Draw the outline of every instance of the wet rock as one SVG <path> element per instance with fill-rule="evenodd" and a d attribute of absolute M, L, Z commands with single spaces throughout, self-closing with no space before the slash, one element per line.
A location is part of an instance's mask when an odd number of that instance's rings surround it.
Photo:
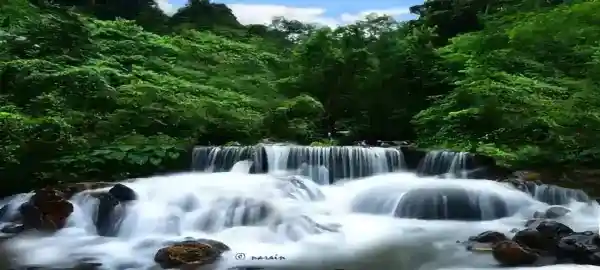
<path fill-rule="evenodd" d="M 535 229 L 526 229 L 516 233 L 512 240 L 523 246 L 540 251 L 552 251 L 555 249 L 552 247 L 556 246 L 556 240 L 552 237 L 547 237 L 540 232 Z"/>
<path fill-rule="evenodd" d="M 24 225 L 20 224 L 10 224 L 1 228 L 0 231 L 1 233 L 10 234 L 18 234 L 24 231 L 25 231 L 26 227 Z"/>
<path fill-rule="evenodd" d="M 177 243 L 168 246 L 157 251 L 153 260 L 162 267 L 160 268 L 167 269 L 177 268 L 182 269 L 193 269 L 198 267 L 215 263 L 221 256 L 224 252 L 231 249 L 223 243 L 214 240 L 206 239 L 199 239 L 197 240 L 190 240 Z"/>
<path fill-rule="evenodd" d="M 423 150 L 424 149 L 419 149 L 411 145 L 407 145 L 409 146 L 402 146 L 397 148 L 403 153 L 404 160 L 408 170 L 416 170 L 421 162 L 422 159 L 427 155 L 427 151 Z"/>
<path fill-rule="evenodd" d="M 9 213 L 10 208 L 10 204 L 6 204 L 0 208 L 0 221 L 2 221 L 6 218 Z"/>
<path fill-rule="evenodd" d="M 118 183 L 111 188 L 108 192 L 102 193 L 95 196 L 99 201 L 99 202 L 96 214 L 95 223 L 98 235 L 103 236 L 115 236 L 118 231 L 124 213 L 125 203 L 132 201 L 137 199 L 137 194 L 130 188 L 122 184 Z"/>
<path fill-rule="evenodd" d="M 527 248 L 520 245 L 514 241 L 507 240 L 498 243 L 493 246 L 492 252 L 494 259 L 498 262 L 503 266 L 510 266 L 508 267 L 533 265 L 540 256 Z"/>
<path fill-rule="evenodd" d="M 572 211 L 568 208 L 563 206 L 557 205 L 553 205 L 555 206 L 550 206 L 549 208 L 542 212 L 543 211 L 536 211 L 533 216 L 534 218 L 549 219 L 554 219 L 562 217 L 570 213 Z"/>
<path fill-rule="evenodd" d="M 533 218 L 526 221 L 524 225 L 526 228 L 530 228 L 534 229 L 542 222 L 546 220 L 546 219 L 537 218 Z"/>
<path fill-rule="evenodd" d="M 575 232 L 569 227 L 559 222 L 551 220 L 545 220 L 540 222 L 536 229 L 538 231 L 545 237 L 551 238 L 557 240 L 565 236 L 566 236 L 571 234 Z"/>
<path fill-rule="evenodd" d="M 402 218 L 412 218 L 428 220 L 459 220 L 470 221 L 489 220 L 496 219 L 508 216 L 508 208 L 506 203 L 500 196 L 493 194 L 487 194 L 475 193 L 466 189 L 458 187 L 426 187 L 411 190 L 405 193 L 401 198 L 395 211 L 394 216 Z"/>
<path fill-rule="evenodd" d="M 95 224 L 98 235 L 103 236 L 115 236 L 118 229 L 118 223 L 121 218 L 122 211 L 119 200 L 109 193 L 105 193 L 98 196 L 99 203 L 97 208 L 94 222 Z"/>
<path fill-rule="evenodd" d="M 63 228 L 66 224 L 68 218 L 74 209 L 73 205 L 68 201 L 64 199 L 64 194 L 57 190 L 50 188 L 46 188 L 36 191 L 29 201 L 23 204 L 19 208 L 19 212 L 22 218 L 23 225 L 28 229 L 36 229 L 42 231 L 54 232 Z"/>
<path fill-rule="evenodd" d="M 570 263 L 592 265 L 600 266 L 600 236 L 596 232 L 586 231 L 582 232 L 573 233 L 560 239 L 557 245 L 557 253 L 556 255 L 559 261 L 563 263 Z"/>
<path fill-rule="evenodd" d="M 91 190 L 103 188 L 110 186 L 111 186 L 115 183 L 107 182 L 80 182 L 76 183 L 68 183 L 59 185 L 55 188 L 61 191 L 67 199 L 78 193 L 88 190 Z"/>
<path fill-rule="evenodd" d="M 469 237 L 469 241 L 481 243 L 492 243 L 492 244 L 507 240 L 509 240 L 507 236 L 502 233 L 494 231 L 486 231 L 476 236 Z"/>
<path fill-rule="evenodd" d="M 137 195 L 134 190 L 122 184 L 118 183 L 109 190 L 108 193 L 121 202 L 127 202 L 132 201 L 137 199 Z"/>
<path fill-rule="evenodd" d="M 538 219 L 528 224 L 527 229 L 517 232 L 512 240 L 520 244 L 536 250 L 545 252 L 549 254 L 555 254 L 558 241 L 563 237 L 572 234 L 573 230 L 569 227 L 559 222 L 551 220 L 544 220 Z"/>

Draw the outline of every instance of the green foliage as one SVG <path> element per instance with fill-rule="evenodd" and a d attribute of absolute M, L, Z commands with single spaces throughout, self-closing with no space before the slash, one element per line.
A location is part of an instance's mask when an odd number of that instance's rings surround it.
<path fill-rule="evenodd" d="M 221 144 L 233 140 L 249 144 L 258 141 L 265 132 L 265 119 L 272 117 L 267 113 L 271 107 L 283 112 L 285 119 L 296 124 L 290 128 L 311 135 L 310 117 L 318 117 L 323 105 L 312 98 L 303 96 L 289 99 L 278 93 L 274 69 L 281 61 L 280 56 L 260 49 L 250 43 L 239 42 L 207 32 L 186 30 L 175 36 L 158 35 L 145 31 L 130 20 L 101 21 L 84 17 L 66 10 L 27 6 L 34 15 L 11 16 L 9 24 L 2 28 L 0 61 L 0 113 L 2 146 L 0 150 L 1 164 L 0 173 L 7 183 L 20 180 L 23 186 L 50 181 L 73 181 L 89 179 L 119 179 L 149 175 L 159 172 L 185 169 L 188 164 L 184 157 L 188 148 L 197 143 Z"/>
<path fill-rule="evenodd" d="M 37 1 L 15 0 L 0 6 L 0 172 L 3 194 L 57 181 L 114 180 L 186 169 L 188 151 L 192 145 L 253 144 L 264 138 L 323 146 L 345 144 L 355 140 L 417 140 L 421 146 L 474 151 L 495 156 L 508 165 L 531 166 L 547 164 L 582 166 L 599 161 L 600 99 L 599 89 L 600 71 L 600 1 L 571 1 L 511 0 L 492 2 L 479 0 L 459 1 L 432 0 L 411 9 L 420 17 L 410 22 L 396 22 L 392 18 L 371 16 L 353 24 L 332 28 L 275 18 L 271 25 L 241 25 L 227 6 L 202 0 L 193 0 L 170 17 L 164 14 L 153 1 L 124 2 L 120 1 Z"/>
<path fill-rule="evenodd" d="M 451 44 L 439 50 L 449 65 L 456 68 L 455 89 L 448 95 L 438 100 L 435 105 L 421 112 L 415 119 L 424 143 L 462 145 L 466 147 L 493 145 L 498 153 L 512 153 L 497 155 L 515 164 L 585 164 L 598 160 L 599 149 L 596 144 L 600 124 L 599 111 L 600 107 L 597 78 L 600 31 L 600 21 L 596 15 L 600 10 L 600 2 L 593 1 L 561 6 L 551 9 L 527 14 L 518 20 L 500 24 L 490 21 L 490 27 L 483 31 L 454 38 Z"/>

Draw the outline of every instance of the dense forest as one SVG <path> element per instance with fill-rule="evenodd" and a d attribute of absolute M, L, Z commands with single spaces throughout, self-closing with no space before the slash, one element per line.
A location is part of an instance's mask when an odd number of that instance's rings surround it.
<path fill-rule="evenodd" d="M 191 0 L 171 17 L 164 14 L 153 0 L 137 1 L 9 0 L 0 5 L 0 177 L 3 189 L 13 189 L 39 182 L 115 180 L 183 169 L 188 166 L 187 150 L 194 144 L 256 143 L 263 139 L 309 144 L 347 143 L 357 140 L 409 140 L 421 147 L 473 151 L 490 155 L 509 165 L 585 167 L 600 161 L 600 15 L 600 1 L 522 0 L 431 0 L 410 9 L 419 18 L 401 23 L 389 17 L 372 16 L 353 24 L 332 28 L 277 18 L 269 25 L 241 25 L 227 6 L 203 0 Z"/>

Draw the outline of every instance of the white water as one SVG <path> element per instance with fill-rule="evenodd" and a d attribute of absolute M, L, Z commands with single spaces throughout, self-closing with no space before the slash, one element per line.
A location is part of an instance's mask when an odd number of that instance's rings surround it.
<path fill-rule="evenodd" d="M 187 237 L 217 239 L 230 246 L 233 250 L 225 254 L 215 269 L 226 269 L 245 266 L 267 266 L 271 269 L 344 270 L 417 270 L 450 269 L 482 269 L 496 267 L 490 254 L 476 254 L 467 252 L 457 241 L 487 230 L 495 230 L 509 234 L 510 230 L 521 225 L 535 210 L 543 209 L 545 205 L 534 200 L 528 195 L 493 181 L 421 178 L 409 173 L 390 173 L 328 186 L 319 186 L 307 180 L 303 181 L 307 188 L 299 189 L 284 178 L 271 175 L 251 175 L 235 171 L 245 171 L 249 165 L 241 163 L 235 166 L 232 173 L 188 173 L 140 179 L 125 184 L 137 192 L 139 199 L 126 207 L 126 214 L 117 237 L 100 237 L 96 235 L 92 219 L 97 200 L 84 194 L 76 195 L 72 201 L 76 206 L 66 228 L 51 236 L 32 235 L 15 238 L 7 243 L 21 262 L 31 265 L 59 266 L 83 258 L 97 258 L 105 269 L 154 269 L 153 255 L 169 241 L 182 240 Z M 394 218 L 390 215 L 373 215 L 352 213 L 358 195 L 376 187 L 400 193 L 412 189 L 433 186 L 458 186 L 484 193 L 497 194 L 509 202 L 517 202 L 517 214 L 508 218 L 482 222 L 432 221 Z M 277 214 L 267 219 L 265 225 L 225 228 L 225 218 L 233 214 L 235 222 L 240 220 L 241 214 L 214 207 L 213 201 L 228 197 L 245 197 L 267 202 Z M 574 203 L 568 206 L 574 211 L 562 221 L 576 230 L 598 230 L 598 204 Z M 286 260 L 272 261 L 250 261 L 250 256 L 284 256 Z M 315 234 L 314 223 L 302 222 L 302 215 L 330 229 Z M 590 269 L 594 267 L 564 265 L 544 267 L 535 269 Z M 211 222 L 213 230 L 209 233 L 199 229 L 201 222 Z M 325 199 L 312 201 L 310 194 L 318 194 L 320 189 Z M 238 253 L 246 253 L 246 260 L 235 259 Z M 218 214 L 207 217 L 208 210 Z"/>

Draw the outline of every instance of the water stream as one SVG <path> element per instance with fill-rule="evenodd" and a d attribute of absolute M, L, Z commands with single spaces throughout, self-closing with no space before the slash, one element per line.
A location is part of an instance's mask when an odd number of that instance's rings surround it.
<path fill-rule="evenodd" d="M 213 269 L 235 269 L 239 267 L 263 267 L 267 269 L 328 270 L 340 269 L 351 270 L 379 269 L 385 270 L 486 269 L 497 267 L 491 255 L 467 252 L 457 241 L 487 230 L 495 230 L 511 235 L 510 229 L 523 227 L 523 223 L 537 210 L 542 210 L 549 205 L 507 184 L 492 181 L 418 176 L 411 172 L 402 172 L 398 165 L 390 172 L 389 155 L 370 165 L 371 175 L 353 179 L 341 179 L 331 184 L 314 180 L 314 175 L 299 173 L 282 165 L 268 174 L 250 174 L 253 162 L 238 161 L 230 166 L 230 172 L 193 172 L 137 179 L 123 183 L 138 193 L 139 198 L 126 206 L 115 237 L 102 237 L 97 235 L 93 222 L 98 200 L 85 192 L 75 195 L 72 200 L 75 208 L 66 228 L 52 235 L 27 234 L 8 240 L 7 245 L 23 264 L 57 267 L 90 258 L 102 263 L 104 269 L 157 269 L 153 260 L 155 251 L 171 242 L 190 238 L 208 238 L 222 241 L 232 248 Z M 572 212 L 560 221 L 577 230 L 598 230 L 600 214 L 598 203 L 592 202 L 578 202 L 568 192 L 561 195 Z M 563 265 L 543 267 L 538 269 L 588 269 L 592 267 Z M 281 259 L 266 261 L 251 261 L 251 256 L 273 256 Z M 267 152 L 271 164 L 278 164 L 272 153 Z M 25 201 L 28 196 L 22 194 L 11 200 Z M 278 156 L 291 156 L 290 152 L 278 151 Z"/>

